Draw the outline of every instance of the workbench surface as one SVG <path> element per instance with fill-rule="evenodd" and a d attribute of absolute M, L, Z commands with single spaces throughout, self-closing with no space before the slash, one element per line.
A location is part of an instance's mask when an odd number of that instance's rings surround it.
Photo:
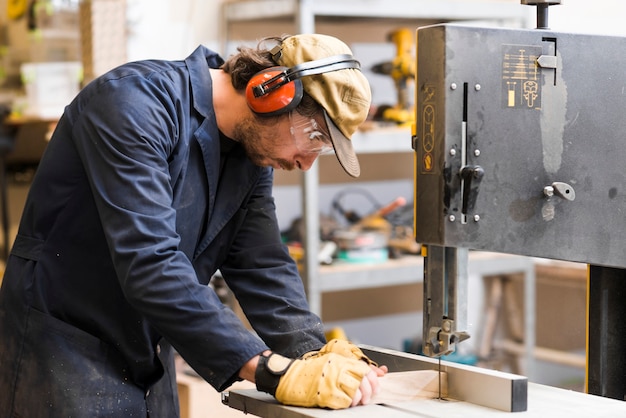
<path fill-rule="evenodd" d="M 422 400 L 403 402 L 387 405 L 369 405 L 334 411 L 315 408 L 288 407 L 278 404 L 273 397 L 253 389 L 235 390 L 228 393 L 228 404 L 232 407 L 261 418 L 408 418 L 414 417 L 431 418 L 475 418 L 503 417 L 518 418 L 550 418 L 554 417 L 581 418 L 603 418 L 626 417 L 626 402 L 601 397 L 548 386 L 528 383 L 528 411 L 512 413 L 488 408 L 466 402 L 450 400 Z"/>

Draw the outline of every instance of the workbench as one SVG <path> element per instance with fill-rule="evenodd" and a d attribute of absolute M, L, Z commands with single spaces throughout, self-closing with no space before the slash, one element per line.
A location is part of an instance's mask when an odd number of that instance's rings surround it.
<path fill-rule="evenodd" d="M 559 417 L 576 418 L 602 418 L 626 416 L 626 402 L 608 398 L 528 382 L 526 377 L 442 360 L 440 369 L 447 374 L 448 399 L 423 399 L 383 404 L 374 404 L 341 410 L 293 407 L 281 405 L 270 395 L 249 388 L 235 389 L 222 394 L 223 403 L 234 409 L 263 418 L 346 418 L 350 417 L 401 418 L 419 417 L 428 418 L 469 418 L 500 417 L 543 418 Z M 417 370 L 436 370 L 440 366 L 437 359 L 375 347 L 360 345 L 366 355 L 380 364 L 387 365 L 390 372 Z"/>
<path fill-rule="evenodd" d="M 315 408 L 288 407 L 280 405 L 271 396 L 253 389 L 237 390 L 228 393 L 229 405 L 250 414 L 265 418 L 342 418 L 355 417 L 364 418 L 368 417 L 377 418 L 475 418 L 503 417 L 520 418 L 547 418 L 551 417 L 584 418 L 626 417 L 626 402 L 537 384 L 529 383 L 528 388 L 528 410 L 524 412 L 511 413 L 481 406 L 463 401 L 431 399 L 404 402 L 388 405 L 369 405 L 334 411 Z"/>

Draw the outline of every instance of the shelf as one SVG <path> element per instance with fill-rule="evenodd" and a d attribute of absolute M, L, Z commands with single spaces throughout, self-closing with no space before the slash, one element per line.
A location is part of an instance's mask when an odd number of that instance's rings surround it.
<path fill-rule="evenodd" d="M 318 291 L 323 292 L 342 291 L 355 289 L 383 287 L 408 284 L 422 282 L 424 261 L 421 256 L 407 256 L 396 259 L 392 259 L 382 263 L 354 263 L 338 262 L 332 265 L 320 266 L 319 271 L 319 286 Z M 478 276 L 504 275 L 509 274 L 523 273 L 527 278 L 534 275 L 534 262 L 531 258 L 515 255 L 486 252 L 470 251 L 468 265 L 468 274 Z"/>
<path fill-rule="evenodd" d="M 377 128 L 369 130 L 361 130 L 355 133 L 352 139 L 354 148 L 357 154 L 370 153 L 412 152 L 411 141 L 411 133 L 409 128 L 404 128 L 387 127 L 383 128 Z"/>
<path fill-rule="evenodd" d="M 338 262 L 334 264 L 325 266 L 320 266 L 319 272 L 320 286 L 320 291 L 325 292 L 339 291 L 363 288 L 381 287 L 415 283 L 423 281 L 423 258 L 420 256 L 405 256 L 401 258 L 394 259 L 381 263 L 356 263 Z"/>
<path fill-rule="evenodd" d="M 509 1 L 475 1 L 471 2 L 455 0 L 396 0 L 392 1 L 384 0 L 316 0 L 307 4 L 307 12 L 315 16 L 339 18 L 360 19 L 366 18 L 387 19 L 414 19 L 443 21 L 476 20 L 528 20 L 529 8 L 517 2 Z M 232 22 L 255 21 L 272 18 L 289 18 L 297 15 L 303 2 L 296 0 L 247 0 L 228 2 L 225 7 L 225 19 Z"/>

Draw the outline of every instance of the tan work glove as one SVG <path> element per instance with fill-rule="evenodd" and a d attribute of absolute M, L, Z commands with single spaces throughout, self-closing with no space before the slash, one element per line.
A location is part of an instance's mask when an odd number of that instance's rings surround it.
<path fill-rule="evenodd" d="M 378 367 L 378 364 L 367 357 L 360 348 L 346 340 L 338 339 L 332 339 L 318 351 L 310 352 L 304 355 L 303 358 L 309 358 L 309 357 L 322 355 L 330 353 L 335 353 L 348 358 L 352 358 L 365 361 L 368 364 Z"/>
<path fill-rule="evenodd" d="M 341 409 L 349 407 L 363 379 L 371 370 L 367 363 L 333 353 L 294 360 L 282 356 L 272 352 L 269 356 L 261 355 L 255 374 L 256 385 L 259 390 L 272 394 L 278 401 L 286 405 L 309 407 L 321 407 L 333 409 Z"/>

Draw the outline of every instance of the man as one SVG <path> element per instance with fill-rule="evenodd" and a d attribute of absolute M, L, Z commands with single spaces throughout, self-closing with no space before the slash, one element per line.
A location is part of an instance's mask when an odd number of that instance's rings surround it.
<path fill-rule="evenodd" d="M 4 417 L 94 417 L 99 416 L 178 417 L 173 351 L 177 351 L 208 383 L 221 391 L 240 378 L 250 380 L 285 404 L 342 408 L 367 403 L 387 368 L 371 364 L 358 348 L 344 341 L 325 343 L 321 320 L 309 311 L 297 269 L 280 240 L 272 194 L 273 169 L 308 169 L 320 153 L 332 148 L 348 174 L 359 176 L 359 167 L 349 138 L 366 116 L 370 102 L 370 89 L 345 43 L 324 35 L 299 35 L 276 40 L 273 50 L 242 48 L 226 62 L 202 46 L 184 61 L 147 61 L 125 64 L 87 85 L 65 111 L 46 150 L 32 184 L 8 263 L 0 296 L 0 414 Z M 239 302 L 256 333 L 248 332 L 233 312 L 222 305 L 207 283 L 218 268 Z"/>

